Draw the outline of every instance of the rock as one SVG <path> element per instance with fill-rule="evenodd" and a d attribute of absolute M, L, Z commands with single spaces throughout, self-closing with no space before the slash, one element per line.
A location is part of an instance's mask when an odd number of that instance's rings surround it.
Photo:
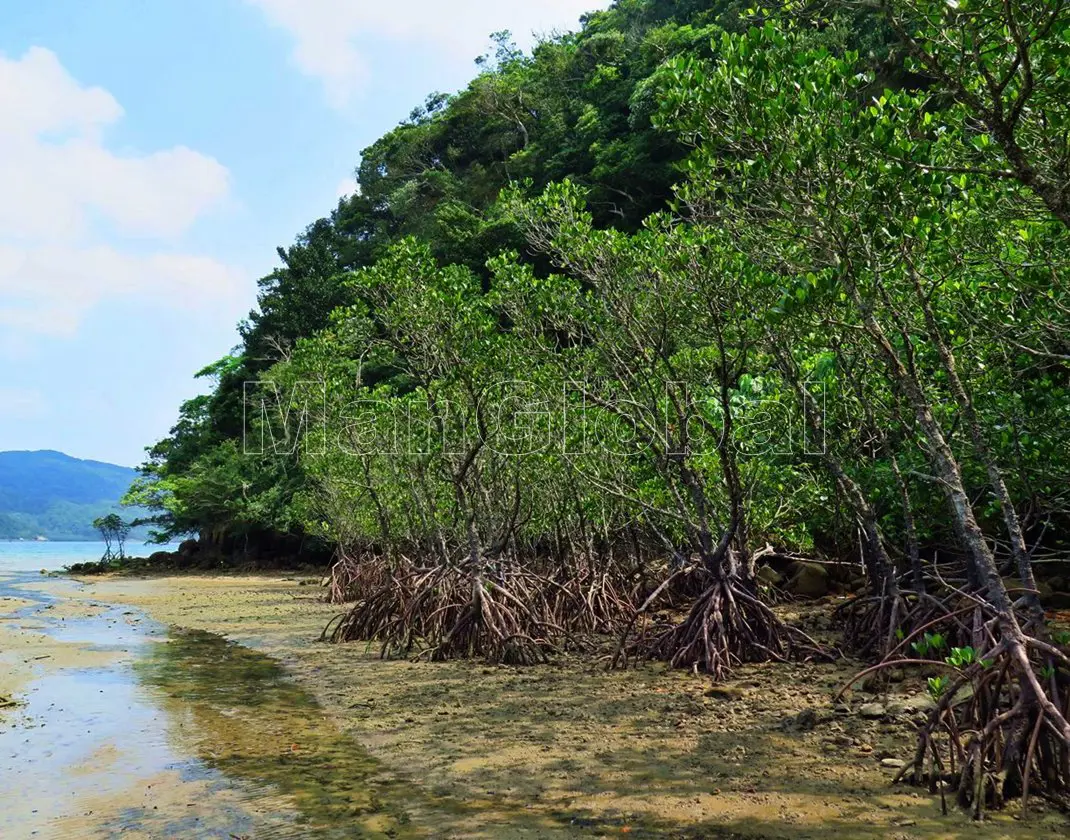
<path fill-rule="evenodd" d="M 911 697 L 895 697 L 888 700 L 887 713 L 894 715 L 911 715 L 932 710 L 936 705 L 930 696 L 923 694 L 919 694 Z"/>
<path fill-rule="evenodd" d="M 163 565 L 169 563 L 173 556 L 170 552 L 162 551 L 155 552 L 149 556 L 149 562 L 154 565 Z"/>
<path fill-rule="evenodd" d="M 858 713 L 861 717 L 868 719 L 878 719 L 884 717 L 886 713 L 885 706 L 879 703 L 874 702 L 864 704 L 859 708 Z"/>
<path fill-rule="evenodd" d="M 714 698 L 722 700 L 737 700 L 743 697 L 744 691 L 739 687 L 722 684 L 715 684 L 704 692 L 704 697 Z"/>
<path fill-rule="evenodd" d="M 895 758 L 885 758 L 881 760 L 881 766 L 886 768 L 895 769 L 902 769 L 906 764 L 904 760 Z"/>
<path fill-rule="evenodd" d="M 828 594 L 830 586 L 828 572 L 819 564 L 799 562 L 793 576 L 787 584 L 788 591 L 794 595 L 806 598 L 821 598 Z"/>
<path fill-rule="evenodd" d="M 1003 582 L 1012 598 L 1016 599 L 1024 595 L 1027 590 L 1019 578 L 1004 578 Z M 1036 584 L 1036 590 L 1039 594 L 1040 599 L 1046 603 L 1054 593 L 1053 587 L 1048 583 L 1039 579 Z"/>
<path fill-rule="evenodd" d="M 782 728 L 788 731 L 794 731 L 803 732 L 813 730 L 820 722 L 817 712 L 813 709 L 808 708 L 803 710 L 796 715 L 790 717 L 782 723 Z"/>
<path fill-rule="evenodd" d="M 179 547 L 179 554 L 188 556 L 190 555 L 194 555 L 200 552 L 200 545 L 198 541 L 194 539 L 182 541 Z"/>
<path fill-rule="evenodd" d="M 886 689 L 888 681 L 888 675 L 882 672 L 878 672 L 869 676 L 863 680 L 860 685 L 860 690 L 869 694 L 880 694 Z"/>
<path fill-rule="evenodd" d="M 1052 577 L 1047 582 L 1047 583 L 1055 593 L 1063 593 L 1070 592 L 1070 585 L 1066 579 L 1062 577 Z"/>
<path fill-rule="evenodd" d="M 762 585 L 769 586 L 781 586 L 784 580 L 783 576 L 769 565 L 763 565 L 757 570 L 756 575 L 757 582 Z"/>

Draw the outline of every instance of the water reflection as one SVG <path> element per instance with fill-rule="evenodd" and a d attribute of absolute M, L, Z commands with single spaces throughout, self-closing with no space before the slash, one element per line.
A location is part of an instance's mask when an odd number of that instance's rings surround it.
<path fill-rule="evenodd" d="M 50 581 L 52 591 L 43 591 L 35 578 L 23 573 L 0 574 L 0 596 L 19 599 L 6 615 L 6 628 L 32 644 L 7 652 L 33 667 L 33 676 L 19 692 L 20 705 L 0 720 L 0 838 L 180 838 L 295 838 L 408 837 L 416 834 L 400 801 L 411 807 L 417 800 L 411 793 L 378 778 L 380 768 L 354 740 L 343 735 L 310 695 L 299 688 L 273 659 L 205 632 L 161 628 L 138 611 L 61 597 L 80 586 L 70 581 Z"/>
<path fill-rule="evenodd" d="M 139 680 L 153 691 L 171 721 L 172 740 L 179 749 L 196 755 L 209 767 L 250 787 L 257 795 L 281 797 L 294 808 L 292 837 L 403 837 L 415 835 L 408 814 L 398 803 L 412 798 L 401 786 L 379 777 L 381 768 L 354 740 L 341 734 L 315 700 L 298 686 L 273 659 L 206 632 L 174 629 L 166 642 L 157 645 L 134 666 Z M 275 826 L 270 836 L 286 836 L 283 826 Z"/>

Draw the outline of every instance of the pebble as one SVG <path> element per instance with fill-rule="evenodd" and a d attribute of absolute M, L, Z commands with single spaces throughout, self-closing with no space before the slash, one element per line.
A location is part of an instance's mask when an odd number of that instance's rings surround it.
<path fill-rule="evenodd" d="M 865 703 L 859 709 L 859 715 L 864 718 L 871 719 L 878 719 L 884 717 L 886 711 L 884 706 L 879 703 Z"/>

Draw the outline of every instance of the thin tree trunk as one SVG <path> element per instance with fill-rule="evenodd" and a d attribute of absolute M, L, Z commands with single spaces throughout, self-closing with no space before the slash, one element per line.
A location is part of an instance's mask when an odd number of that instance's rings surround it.
<path fill-rule="evenodd" d="M 993 555 L 976 520 L 969 497 L 965 490 L 960 467 L 932 411 L 931 406 L 919 382 L 903 363 L 868 304 L 864 301 L 856 284 L 848 275 L 844 275 L 845 284 L 862 318 L 864 327 L 884 358 L 890 375 L 911 404 L 926 442 L 933 468 L 948 500 L 955 532 L 968 555 L 974 579 L 985 586 L 991 604 L 1002 613 L 1008 611 L 1007 618 L 1020 635 L 1009 598 Z"/>
<path fill-rule="evenodd" d="M 912 508 L 912 502 L 909 487 L 901 471 L 897 457 L 893 454 L 891 463 L 899 491 L 903 513 L 906 552 L 911 570 L 913 588 L 920 595 L 924 595 L 926 591 L 923 568 L 921 562 L 916 526 Z"/>
<path fill-rule="evenodd" d="M 923 292 L 918 274 L 907 257 L 908 268 L 931 339 L 935 346 L 948 379 L 952 394 L 961 412 L 975 450 L 985 466 L 992 489 L 1000 505 L 1011 546 L 1012 555 L 1024 587 L 1029 590 L 1024 599 L 1032 613 L 1037 613 L 1040 609 L 1030 555 L 1025 543 L 1018 516 L 995 456 L 986 440 L 971 400 L 959 375 L 953 351 L 944 339 L 927 296 Z"/>
<path fill-rule="evenodd" d="M 835 481 L 852 511 L 860 528 L 865 546 L 863 560 L 870 575 L 875 594 L 879 597 L 898 597 L 899 591 L 894 572 L 894 566 L 885 549 L 877 521 L 876 513 L 861 487 L 848 474 L 839 460 L 824 446 L 820 457 L 826 468 Z M 789 358 L 785 350 L 770 337 L 769 346 L 783 375 L 795 392 L 803 409 L 805 420 L 818 439 L 824 440 L 825 431 L 823 421 L 814 409 L 813 396 L 801 380 L 794 360 Z"/>

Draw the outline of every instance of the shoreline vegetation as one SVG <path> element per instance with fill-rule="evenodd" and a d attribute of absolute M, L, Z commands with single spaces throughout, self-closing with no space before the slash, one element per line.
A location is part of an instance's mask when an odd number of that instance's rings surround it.
<path fill-rule="evenodd" d="M 283 250 L 241 332 L 242 346 L 200 372 L 213 390 L 182 405 L 172 432 L 153 447 L 125 501 L 149 512 L 161 539 L 197 533 L 176 555 L 155 560 L 173 570 L 263 568 L 303 559 L 325 569 L 329 619 L 312 636 L 382 657 L 381 674 L 467 674 L 477 693 L 554 673 L 568 673 L 552 700 L 611 709 L 639 673 L 647 691 L 703 677 L 714 693 L 750 678 L 741 726 L 774 756 L 780 734 L 761 707 L 762 696 L 805 696 L 806 686 L 835 673 L 811 711 L 834 732 L 837 702 L 868 685 L 880 697 L 902 683 L 929 702 L 922 715 L 897 721 L 914 746 L 881 767 L 948 820 L 986 820 L 1070 807 L 1070 630 L 1064 625 L 1070 546 L 1070 6 L 1060 0 L 919 0 L 794 2 L 749 12 L 734 0 L 622 0 L 524 54 L 501 32 L 469 86 L 453 95 L 436 94 L 362 154 L 356 190 Z M 778 770 L 749 744 L 722 744 L 702 711 L 702 732 L 679 760 L 761 786 L 755 769 Z M 671 702 L 627 737 L 674 754 L 668 728 L 688 732 L 688 716 Z M 649 755 L 629 742 L 619 790 L 598 777 L 589 793 L 629 800 L 659 780 L 634 771 Z M 853 783 L 845 778 L 826 822 L 848 829 Z M 859 710 L 827 744 L 848 753 L 871 734 L 850 735 Z M 542 771 L 569 778 L 575 757 L 559 755 Z M 592 748 L 621 734 L 592 723 Z M 728 772 L 722 762 L 737 745 L 748 752 Z M 799 703 L 800 728 L 815 721 Z"/>

